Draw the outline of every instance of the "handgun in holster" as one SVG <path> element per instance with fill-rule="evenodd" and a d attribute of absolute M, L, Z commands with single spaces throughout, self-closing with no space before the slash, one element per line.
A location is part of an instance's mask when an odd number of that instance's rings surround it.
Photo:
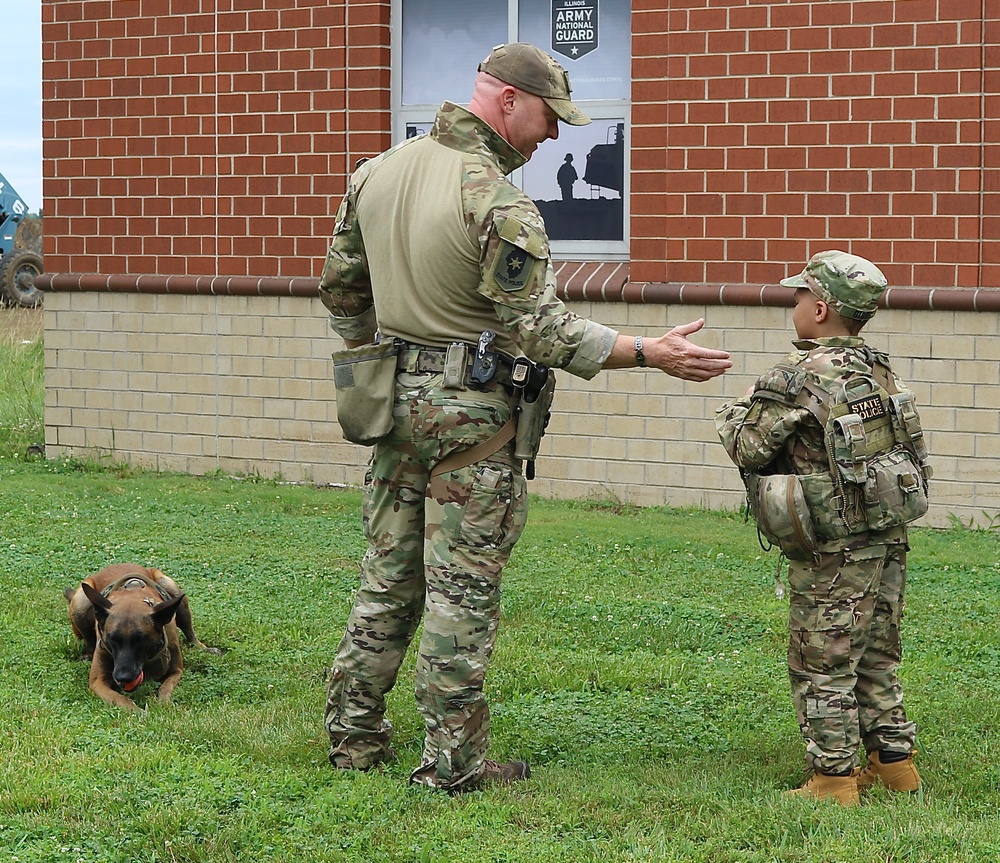
<path fill-rule="evenodd" d="M 555 374 L 548 367 L 531 361 L 524 357 L 519 357 L 514 362 L 511 373 L 513 386 L 520 392 L 517 408 L 517 419 L 514 456 L 526 463 L 525 475 L 529 480 L 534 478 L 534 462 L 550 417 L 550 411 L 555 389 Z"/>

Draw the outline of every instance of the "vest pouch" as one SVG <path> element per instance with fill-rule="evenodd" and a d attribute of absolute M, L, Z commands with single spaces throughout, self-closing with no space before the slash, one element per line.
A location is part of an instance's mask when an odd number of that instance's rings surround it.
<path fill-rule="evenodd" d="M 822 541 L 841 539 L 860 529 L 856 523 L 853 528 L 844 517 L 846 512 L 857 513 L 856 499 L 861 499 L 857 487 L 845 486 L 843 493 L 852 497 L 846 501 L 840 496 L 830 473 L 800 474 L 799 479 L 805 501 L 811 516 L 813 528 L 817 537 Z M 860 521 L 863 516 L 859 514 L 855 520 Z"/>
<path fill-rule="evenodd" d="M 902 436 L 901 443 L 910 445 L 918 461 L 922 463 L 926 461 L 928 456 L 923 433 L 913 395 L 908 392 L 901 392 L 891 397 L 891 402 L 896 425 Z"/>
<path fill-rule="evenodd" d="M 864 491 L 868 528 L 876 532 L 916 520 L 927 512 L 928 502 L 923 473 L 910 452 L 902 448 L 897 448 L 869 460 L 867 480 Z"/>
<path fill-rule="evenodd" d="M 791 560 L 812 560 L 818 552 L 818 545 L 799 475 L 766 475 L 750 474 L 747 479 L 748 503 L 761 533 L 773 544 L 778 545 L 785 556 Z"/>
<path fill-rule="evenodd" d="M 373 445 L 388 434 L 393 425 L 393 408 L 395 400 L 395 383 L 399 345 L 393 338 L 377 344 L 345 349 L 333 353 L 334 381 L 337 393 L 337 414 L 345 439 L 351 442 L 368 446 Z"/>
<path fill-rule="evenodd" d="M 831 419 L 833 458 L 840 473 L 847 482 L 865 483 L 867 475 L 866 452 L 866 435 L 862 417 L 853 413 L 847 413 Z"/>

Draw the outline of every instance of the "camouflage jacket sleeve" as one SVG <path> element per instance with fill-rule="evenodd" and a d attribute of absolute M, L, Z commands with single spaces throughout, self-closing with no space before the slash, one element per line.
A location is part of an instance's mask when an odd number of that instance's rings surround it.
<path fill-rule="evenodd" d="M 320 299 L 331 314 L 330 326 L 343 338 L 363 342 L 371 341 L 377 328 L 377 323 L 365 250 L 355 211 L 356 179 L 352 178 L 351 185 L 338 210 L 333 237 L 326 258 L 319 288 Z"/>
<path fill-rule="evenodd" d="M 570 311 L 556 294 L 556 281 L 551 262 L 548 242 L 540 215 L 533 203 L 515 188 L 510 186 L 514 193 L 508 201 L 490 201 L 492 205 L 481 215 L 479 237 L 483 278 L 479 291 L 492 301 L 499 319 L 524 354 L 534 361 L 589 380 L 597 374 L 610 354 L 618 334 L 615 330 L 584 318 Z"/>
<path fill-rule="evenodd" d="M 762 375 L 755 384 L 752 394 L 719 408 L 715 416 L 716 427 L 724 447 L 736 465 L 749 471 L 760 472 L 777 460 L 788 460 L 789 464 L 779 465 L 784 470 L 795 471 L 799 461 L 791 453 L 790 439 L 802 435 L 809 440 L 814 436 L 808 427 L 816 424 L 807 408 L 795 406 L 788 395 L 789 389 L 801 388 L 801 381 L 787 370 L 775 368 Z M 787 452 L 790 459 L 782 459 Z"/>
<path fill-rule="evenodd" d="M 532 309 L 526 310 L 498 301 L 494 301 L 498 317 L 527 356 L 536 362 L 555 368 L 561 368 L 574 375 L 589 380 L 600 371 L 611 352 L 618 334 L 615 330 L 580 316 L 569 310 L 556 294 L 556 281 L 551 262 L 545 260 L 546 274 L 544 286 Z"/>

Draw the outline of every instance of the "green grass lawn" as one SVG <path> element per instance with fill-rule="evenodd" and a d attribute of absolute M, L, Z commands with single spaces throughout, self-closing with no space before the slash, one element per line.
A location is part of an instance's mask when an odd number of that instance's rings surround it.
<path fill-rule="evenodd" d="M 5 516 L 0 538 L 0 862 L 168 863 L 250 861 L 463 861 L 568 861 L 814 861 L 820 863 L 991 861 L 1000 857 L 998 731 L 1000 560 L 997 531 L 914 531 L 902 673 L 911 715 L 917 722 L 925 791 L 914 799 L 875 792 L 856 810 L 781 796 L 802 779 L 802 747 L 792 711 L 785 668 L 786 603 L 774 596 L 774 557 L 758 550 L 754 529 L 732 514 L 533 500 L 529 525 L 505 574 L 502 627 L 486 687 L 493 710 L 493 755 L 530 761 L 534 776 L 526 784 L 451 797 L 406 785 L 420 754 L 422 727 L 412 699 L 412 654 L 389 701 L 398 759 L 379 772 L 346 775 L 328 768 L 322 720 L 325 677 L 348 613 L 362 547 L 358 493 L 235 480 L 146 474 L 40 462 L 0 461 L 0 498 Z M 227 652 L 221 657 L 186 649 L 186 671 L 169 707 L 156 703 L 151 683 L 138 690 L 145 712 L 133 715 L 100 702 L 87 690 L 87 668 L 71 635 L 62 590 L 114 560 L 159 566 L 188 591 L 198 635 Z"/>

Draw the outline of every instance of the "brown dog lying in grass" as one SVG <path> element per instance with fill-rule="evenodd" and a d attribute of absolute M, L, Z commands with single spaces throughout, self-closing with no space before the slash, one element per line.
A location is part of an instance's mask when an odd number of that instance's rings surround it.
<path fill-rule="evenodd" d="M 91 690 L 106 702 L 133 710 L 140 709 L 126 693 L 132 693 L 148 678 L 160 682 L 158 698 L 167 703 L 183 672 L 183 664 L 177 628 L 183 632 L 188 642 L 214 654 L 222 654 L 220 650 L 206 646 L 194 634 L 188 600 L 175 582 L 158 569 L 128 563 L 109 566 L 83 580 L 79 588 L 67 588 L 68 612 L 74 634 L 85 643 L 86 658 L 91 659 L 89 682 Z"/>

